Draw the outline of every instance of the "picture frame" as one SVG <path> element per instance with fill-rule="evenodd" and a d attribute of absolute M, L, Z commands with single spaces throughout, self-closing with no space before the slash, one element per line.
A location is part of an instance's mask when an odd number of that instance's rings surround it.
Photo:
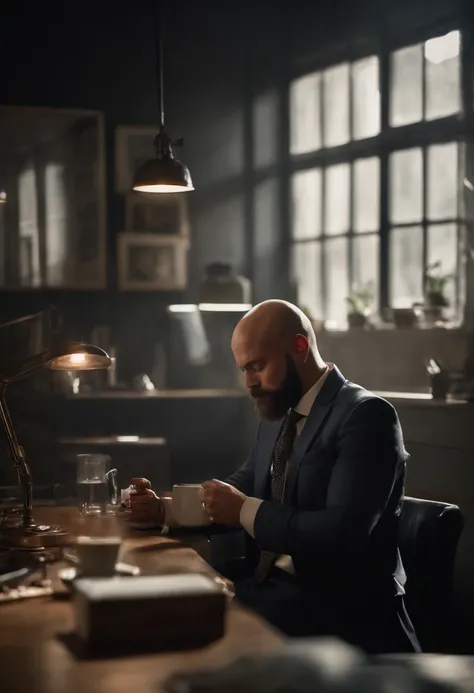
<path fill-rule="evenodd" d="M 128 193 L 132 191 L 133 181 L 135 173 L 141 165 L 155 156 L 154 141 L 158 132 L 158 126 L 133 126 L 121 125 L 116 128 L 115 135 L 115 168 L 116 190 L 121 193 Z"/>
<path fill-rule="evenodd" d="M 189 221 L 186 194 L 181 193 L 169 194 L 150 194 L 138 192 L 133 192 L 126 195 L 125 224 L 125 231 L 129 232 L 148 233 L 164 236 L 189 236 Z"/>
<path fill-rule="evenodd" d="M 0 146 L 6 160 L 17 161 L 19 165 L 3 167 L 1 188 L 6 192 L 6 204 L 2 205 L 1 224 L 3 272 L 0 268 L 0 288 L 25 291 L 40 289 L 86 291 L 106 289 L 108 284 L 105 119 L 101 111 L 92 110 L 18 106 L 0 106 L 1 133 Z M 34 161 L 23 153 L 35 151 Z"/>
<path fill-rule="evenodd" d="M 176 291 L 185 289 L 187 284 L 187 255 L 189 248 L 189 239 L 182 236 L 164 236 L 151 233 L 142 233 L 122 232 L 118 238 L 118 251 L 117 255 L 118 263 L 118 290 L 123 291 Z"/>

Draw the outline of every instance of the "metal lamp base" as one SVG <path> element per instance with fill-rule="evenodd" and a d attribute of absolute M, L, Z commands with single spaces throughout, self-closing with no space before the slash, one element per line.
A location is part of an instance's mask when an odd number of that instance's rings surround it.
<path fill-rule="evenodd" d="M 30 526 L 19 525 L 12 527 L 2 527 L 0 531 L 0 546 L 3 548 L 13 548 L 29 550 L 37 550 L 43 548 L 49 548 L 67 545 L 69 538 L 68 534 L 61 526 L 47 525 L 38 525 L 33 522 Z"/>

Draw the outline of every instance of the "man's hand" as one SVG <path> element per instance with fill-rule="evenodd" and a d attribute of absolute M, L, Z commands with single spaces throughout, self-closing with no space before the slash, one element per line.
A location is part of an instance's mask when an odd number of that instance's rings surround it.
<path fill-rule="evenodd" d="M 202 484 L 201 497 L 205 510 L 212 522 L 228 526 L 236 527 L 240 526 L 240 512 L 243 504 L 247 497 L 237 489 L 229 484 L 216 480 L 207 481 Z"/>

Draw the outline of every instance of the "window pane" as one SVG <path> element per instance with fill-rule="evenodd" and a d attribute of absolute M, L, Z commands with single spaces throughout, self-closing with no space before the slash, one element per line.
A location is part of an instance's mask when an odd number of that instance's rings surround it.
<path fill-rule="evenodd" d="M 427 247 L 427 256 L 428 266 L 441 260 L 440 274 L 456 276 L 458 250 L 457 229 L 457 225 L 451 224 L 449 225 L 441 225 L 431 226 L 428 228 Z M 456 285 L 454 280 L 449 280 L 446 285 L 446 295 L 450 303 L 451 307 L 455 308 L 456 292 Z"/>
<path fill-rule="evenodd" d="M 313 73 L 300 78 L 292 82 L 290 89 L 290 150 L 292 154 L 299 154 L 317 150 L 321 148 L 320 100 L 321 84 L 321 73 Z"/>
<path fill-rule="evenodd" d="M 377 157 L 357 160 L 354 165 L 354 232 L 374 231 L 379 229 L 380 189 L 380 163 Z"/>
<path fill-rule="evenodd" d="M 440 219 L 453 218 L 457 216 L 458 176 L 458 143 L 449 143 L 429 147 L 427 159 L 428 210 L 427 215 L 430 219 Z"/>
<path fill-rule="evenodd" d="M 325 318 L 332 323 L 331 328 L 343 329 L 346 325 L 347 321 L 347 305 L 345 300 L 349 293 L 348 270 L 348 238 L 337 238 L 329 240 L 324 243 L 324 257 L 327 294 L 326 312 Z"/>
<path fill-rule="evenodd" d="M 354 139 L 361 139 L 374 136 L 378 134 L 380 130 L 380 103 L 379 80 L 379 59 L 375 56 L 370 57 L 353 63 L 353 133 Z"/>
<path fill-rule="evenodd" d="M 391 59 L 390 117 L 390 125 L 395 127 L 421 121 L 423 115 L 422 89 L 423 69 L 423 58 L 422 43 L 399 50 L 392 54 Z"/>
<path fill-rule="evenodd" d="M 269 91 L 259 94 L 255 99 L 253 105 L 253 159 L 256 168 L 272 165 L 276 162 L 279 150 L 278 107 L 278 97 L 276 91 Z"/>
<path fill-rule="evenodd" d="M 39 227 L 36 171 L 32 164 L 28 164 L 19 175 L 18 182 L 18 219 L 19 223 L 18 256 L 19 261 L 18 265 L 20 284 L 25 287 L 37 286 L 41 285 L 40 246 L 39 242 L 40 236 Z"/>
<path fill-rule="evenodd" d="M 414 303 L 423 301 L 423 232 L 420 226 L 391 229 L 390 240 L 390 287 L 391 305 L 395 308 L 402 308 L 411 307 Z"/>
<path fill-rule="evenodd" d="M 324 228 L 326 234 L 331 235 L 348 232 L 350 223 L 350 202 L 349 198 L 350 180 L 350 168 L 349 164 L 340 164 L 326 169 L 325 202 L 325 221 Z"/>
<path fill-rule="evenodd" d="M 460 69 L 460 34 L 457 30 L 443 36 L 432 39 L 425 43 L 426 74 L 426 118 L 430 120 L 448 116 L 459 112 L 461 108 Z"/>
<path fill-rule="evenodd" d="M 65 167 L 63 164 L 49 163 L 45 165 L 45 210 L 46 242 L 46 272 L 48 286 L 62 286 L 66 281 L 66 277 L 68 249 L 67 245 L 68 213 L 67 183 Z"/>
<path fill-rule="evenodd" d="M 313 169 L 307 171 L 299 172 L 293 175 L 292 184 L 292 207 L 293 211 L 292 234 L 295 239 L 315 238 L 321 234 L 321 209 L 322 195 L 321 188 L 322 178 L 320 169 Z"/>
<path fill-rule="evenodd" d="M 342 64 L 324 71 L 324 146 L 331 147 L 343 144 L 349 141 L 349 64 Z"/>
<path fill-rule="evenodd" d="M 393 153 L 390 157 L 390 218 L 393 223 L 403 223 L 416 222 L 422 219 L 423 213 L 422 174 L 422 149 L 414 148 Z"/>
<path fill-rule="evenodd" d="M 373 304 L 373 310 L 376 311 L 378 307 L 379 287 L 379 237 L 377 233 L 365 236 L 360 236 L 353 239 L 353 288 L 356 290 L 364 285 L 370 284 L 373 294 L 374 299 Z"/>
<path fill-rule="evenodd" d="M 297 302 L 299 307 L 307 312 L 315 319 L 322 319 L 323 316 L 321 298 L 321 274 L 320 270 L 321 248 L 320 241 L 305 243 L 297 243 L 293 245 L 293 277 L 297 291 Z"/>

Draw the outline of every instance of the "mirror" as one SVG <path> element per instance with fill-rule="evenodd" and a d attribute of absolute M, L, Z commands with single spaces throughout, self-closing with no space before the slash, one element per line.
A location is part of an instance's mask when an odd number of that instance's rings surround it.
<path fill-rule="evenodd" d="M 0 287 L 14 289 L 58 288 L 65 289 L 100 289 L 106 287 L 105 176 L 105 156 L 103 116 L 100 112 L 21 107 L 0 107 Z"/>

